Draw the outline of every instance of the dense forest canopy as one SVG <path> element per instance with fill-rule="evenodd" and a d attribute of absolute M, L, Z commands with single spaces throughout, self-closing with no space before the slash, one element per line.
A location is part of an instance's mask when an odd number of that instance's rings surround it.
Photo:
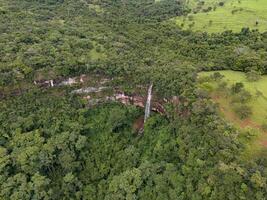
<path fill-rule="evenodd" d="M 189 63 L 200 69 L 231 69 L 245 71 L 253 69 L 258 70 L 262 73 L 266 73 L 266 35 L 251 31 L 245 28 L 239 33 L 226 32 L 219 34 L 194 33 L 180 30 L 174 22 L 167 20 L 175 15 L 181 15 L 187 12 L 184 8 L 182 1 L 163 1 L 155 2 L 151 0 L 142 1 L 88 1 L 7 1 L 1 0 L 1 40 L 0 81 L 1 85 L 7 85 L 24 79 L 31 80 L 44 74 L 52 77 L 67 76 L 94 71 L 104 73 L 109 75 L 131 73 L 135 74 L 136 68 L 143 69 L 149 67 L 156 67 L 164 65 L 179 65 L 185 63 Z"/>
<path fill-rule="evenodd" d="M 216 34 L 209 34 L 205 32 L 194 32 L 181 30 L 171 18 L 186 14 L 190 11 L 183 0 L 5 0 L 0 0 L 0 135 L 0 199 L 14 200 L 29 199 L 78 199 L 131 200 L 138 199 L 221 200 L 248 199 L 264 200 L 267 196 L 267 153 L 264 151 L 250 159 L 244 159 L 242 153 L 245 147 L 240 137 L 240 131 L 223 119 L 218 113 L 218 108 L 203 91 L 197 87 L 197 72 L 205 70 L 226 69 L 247 72 L 255 71 L 260 74 L 267 74 L 267 34 L 251 30 L 245 27 L 238 33 L 228 31 Z M 39 88 L 33 82 L 78 76 L 82 74 L 104 76 L 112 80 L 112 86 L 122 88 L 129 93 L 135 92 L 140 85 L 145 87 L 149 84 L 154 83 L 154 96 L 167 100 L 178 96 L 180 101 L 176 104 L 166 101 L 166 115 L 153 114 L 144 125 L 143 135 L 137 134 L 133 127 L 134 122 L 143 115 L 143 110 L 134 106 L 125 106 L 117 102 L 109 102 L 93 107 L 88 105 L 88 101 L 72 92 L 72 87 Z"/>

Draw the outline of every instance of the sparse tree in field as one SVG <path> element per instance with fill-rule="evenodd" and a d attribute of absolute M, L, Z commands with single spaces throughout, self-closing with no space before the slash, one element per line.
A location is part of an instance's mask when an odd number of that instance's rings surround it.
<path fill-rule="evenodd" d="M 194 19 L 195 18 L 191 15 L 189 15 L 188 18 L 189 21 L 193 21 Z"/>
<path fill-rule="evenodd" d="M 211 26 L 213 22 L 212 20 L 209 20 L 209 26 Z"/>
<path fill-rule="evenodd" d="M 234 111 L 240 119 L 245 119 L 249 117 L 252 113 L 252 111 L 251 107 L 247 106 L 249 105 L 241 104 L 236 104 L 233 109 Z"/>
<path fill-rule="evenodd" d="M 227 82 L 225 81 L 220 81 L 218 85 L 218 90 L 220 91 L 224 91 L 228 89 L 227 86 Z"/>
<path fill-rule="evenodd" d="M 232 98 L 232 102 L 235 103 L 245 103 L 249 101 L 250 99 L 251 101 L 252 96 L 248 91 L 244 90 L 240 91 L 238 94 L 234 94 Z"/>
<path fill-rule="evenodd" d="M 213 73 L 212 77 L 215 81 L 219 81 L 223 79 L 224 78 L 224 74 L 223 76 L 220 72 L 217 72 Z"/>
<path fill-rule="evenodd" d="M 235 83 L 231 88 L 232 93 L 234 94 L 238 93 L 242 91 L 244 87 L 244 84 L 241 82 L 237 82 L 239 83 Z"/>
<path fill-rule="evenodd" d="M 224 7 L 224 2 L 222 0 L 221 3 L 220 1 L 218 5 L 222 7 L 223 5 Z"/>

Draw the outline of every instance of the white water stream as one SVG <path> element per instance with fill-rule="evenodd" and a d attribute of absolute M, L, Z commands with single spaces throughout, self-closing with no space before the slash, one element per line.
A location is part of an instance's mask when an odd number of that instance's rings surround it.
<path fill-rule="evenodd" d="M 151 107 L 152 93 L 153 84 L 152 83 L 149 87 L 148 92 L 146 104 L 145 111 L 144 122 L 147 120 L 150 115 Z"/>

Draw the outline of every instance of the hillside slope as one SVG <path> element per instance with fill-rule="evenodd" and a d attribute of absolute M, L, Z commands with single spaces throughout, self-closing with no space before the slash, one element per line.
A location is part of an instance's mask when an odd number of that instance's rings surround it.
<path fill-rule="evenodd" d="M 185 29 L 190 29 L 196 31 L 206 31 L 210 33 L 222 32 L 223 31 L 231 30 L 235 32 L 239 32 L 243 28 L 257 29 L 262 32 L 267 31 L 267 2 L 264 0 L 235 0 L 219 1 L 224 3 L 220 6 L 218 2 L 213 0 L 211 1 L 202 1 L 205 2 L 202 9 L 195 14 L 193 13 L 188 14 L 188 16 L 184 17 L 180 17 L 176 18 L 177 24 Z M 189 1 L 188 5 L 194 11 L 197 6 Z"/>

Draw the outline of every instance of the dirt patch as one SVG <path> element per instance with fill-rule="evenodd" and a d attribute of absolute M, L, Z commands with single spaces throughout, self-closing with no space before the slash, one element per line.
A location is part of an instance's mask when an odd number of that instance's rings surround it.
<path fill-rule="evenodd" d="M 144 116 L 142 116 L 138 117 L 133 123 L 133 126 L 132 126 L 135 133 L 137 133 L 142 129 L 144 128 Z"/>
<path fill-rule="evenodd" d="M 262 134 L 267 135 L 267 132 L 262 129 L 261 125 L 253 121 L 249 118 L 241 120 L 239 117 L 237 117 L 235 113 L 227 108 L 227 105 L 224 106 L 224 103 L 221 102 L 221 97 L 217 95 L 214 95 L 211 97 L 214 102 L 218 103 L 220 111 L 223 115 L 226 120 L 233 123 L 242 129 L 250 127 L 251 128 L 259 130 Z M 267 140 L 266 140 L 261 137 L 260 136 L 258 140 L 260 145 L 267 148 Z"/>
<path fill-rule="evenodd" d="M 243 128 L 249 127 L 258 129 L 262 131 L 263 131 L 260 125 L 254 122 L 250 119 L 243 119 L 245 120 L 240 120 L 240 127 Z"/>
<path fill-rule="evenodd" d="M 267 148 L 267 139 L 266 141 L 262 141 L 261 143 L 263 146 Z"/>

